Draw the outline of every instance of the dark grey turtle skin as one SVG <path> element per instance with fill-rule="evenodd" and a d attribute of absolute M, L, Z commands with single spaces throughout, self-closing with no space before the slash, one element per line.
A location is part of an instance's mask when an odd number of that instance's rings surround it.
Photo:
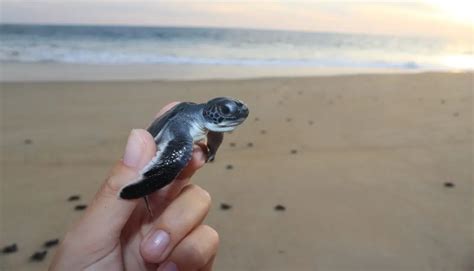
<path fill-rule="evenodd" d="M 173 181 L 188 163 L 191 159 L 192 155 L 193 144 L 207 139 L 208 154 L 207 161 L 213 161 L 219 147 L 223 140 L 223 132 L 228 132 L 233 130 L 245 120 L 249 114 L 249 108 L 242 102 L 235 99 L 224 97 L 219 97 L 211 100 L 206 103 L 199 104 L 188 102 L 180 103 L 155 120 L 148 129 L 154 139 L 157 146 L 157 152 L 155 156 L 140 172 L 141 176 L 137 181 L 122 188 L 119 195 L 123 199 L 135 199 L 144 197 L 164 187 Z"/>

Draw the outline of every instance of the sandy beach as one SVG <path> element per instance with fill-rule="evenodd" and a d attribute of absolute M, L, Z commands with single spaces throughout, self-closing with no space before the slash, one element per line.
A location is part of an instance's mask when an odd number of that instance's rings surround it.
<path fill-rule="evenodd" d="M 415 74 L 357 75 L 236 80 L 169 81 L 157 80 L 51 82 L 0 82 L 2 106 L 1 161 L 2 169 L 0 246 L 17 243 L 18 252 L 0 256 L 0 270 L 46 270 L 56 248 L 50 249 L 43 262 L 29 262 L 29 258 L 47 240 L 62 237 L 66 230 L 81 214 L 73 206 L 88 203 L 112 164 L 121 157 L 128 133 L 133 128 L 146 127 L 158 110 L 170 101 L 190 101 L 203 102 L 214 96 L 232 96 L 247 102 L 251 112 L 248 121 L 233 133 L 227 135 L 214 163 L 206 165 L 194 178 L 193 182 L 207 189 L 213 198 L 213 206 L 206 222 L 219 231 L 221 242 L 215 270 L 438 270 L 461 271 L 474 270 L 473 119 L 473 73 L 423 73 Z M 69 203 L 68 198 L 76 193 L 82 197 L 79 201 Z M 229 204 L 233 208 L 221 210 L 221 203 Z M 285 211 L 275 211 L 275 205 L 285 206 Z"/>

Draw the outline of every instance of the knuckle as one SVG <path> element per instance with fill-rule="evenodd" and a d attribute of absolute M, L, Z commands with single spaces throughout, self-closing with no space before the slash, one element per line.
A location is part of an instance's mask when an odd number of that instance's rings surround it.
<path fill-rule="evenodd" d="M 191 267 L 196 268 L 200 268 L 206 265 L 212 257 L 216 254 L 219 244 L 219 236 L 217 232 L 211 227 L 207 225 L 201 225 L 194 231 L 194 237 L 185 241 L 181 243 L 177 257 L 181 259 L 186 259 L 185 265 Z M 183 268 L 186 270 L 188 268 Z"/>
<path fill-rule="evenodd" d="M 101 189 L 103 193 L 103 194 L 110 195 L 118 195 L 120 189 L 117 184 L 117 182 L 115 182 L 113 177 L 109 177 L 111 178 L 107 178 Z"/>
<path fill-rule="evenodd" d="M 208 225 L 203 225 L 202 224 L 203 230 L 207 231 L 208 238 L 210 245 L 211 243 L 213 247 L 217 248 L 220 242 L 220 238 L 218 232 L 213 228 Z"/>
<path fill-rule="evenodd" d="M 119 193 L 123 187 L 130 183 L 130 181 L 137 177 L 134 171 L 123 166 L 121 162 L 118 162 L 112 169 L 105 181 L 103 183 L 100 192 L 102 195 L 109 196 L 117 197 Z"/>
<path fill-rule="evenodd" d="M 184 245 L 180 254 L 182 259 L 186 259 L 187 266 L 188 265 L 198 267 L 198 268 L 203 266 L 207 263 L 208 259 L 207 260 L 206 254 L 196 242 L 189 242 Z"/>
<path fill-rule="evenodd" d="M 123 185 L 115 176 L 111 176 L 107 178 L 102 188 L 102 192 L 107 195 L 111 195 L 116 196 L 118 195 L 123 186 Z"/>
<path fill-rule="evenodd" d="M 185 189 L 195 197 L 200 200 L 200 202 L 207 206 L 210 206 L 212 200 L 210 195 L 209 192 L 199 186 L 194 184 L 189 184 Z"/>

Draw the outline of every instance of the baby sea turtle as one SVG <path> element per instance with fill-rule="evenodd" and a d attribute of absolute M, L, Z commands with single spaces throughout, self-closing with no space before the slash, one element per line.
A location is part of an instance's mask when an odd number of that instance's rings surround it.
<path fill-rule="evenodd" d="M 157 148 L 157 153 L 149 163 L 141 170 L 140 175 L 137 181 L 122 188 L 119 195 L 123 199 L 135 199 L 144 197 L 147 202 L 146 196 L 164 187 L 174 180 L 191 159 L 192 156 L 193 144 L 205 140 L 207 145 L 208 152 L 207 157 L 207 162 L 214 160 L 216 153 L 223 140 L 223 132 L 228 132 L 233 130 L 247 118 L 249 111 L 246 105 L 242 102 L 235 99 L 223 97 L 219 97 L 202 104 L 187 102 L 180 103 L 155 120 L 148 129 L 150 133 L 154 138 Z"/>

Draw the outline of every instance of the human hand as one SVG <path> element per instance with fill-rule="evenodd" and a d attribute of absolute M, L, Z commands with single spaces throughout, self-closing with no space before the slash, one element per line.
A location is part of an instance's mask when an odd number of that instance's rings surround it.
<path fill-rule="evenodd" d="M 132 200 L 124 200 L 117 198 L 121 188 L 138 177 L 140 171 L 152 158 L 156 152 L 156 146 L 152 137 L 146 130 L 136 129 L 130 133 L 123 159 L 116 164 L 79 221 L 68 231 L 57 252 L 49 270 L 170 270 L 211 270 L 219 241 L 217 231 L 202 223 L 210 208 L 211 200 L 208 192 L 196 185 L 189 184 L 190 179 L 197 169 L 203 166 L 206 158 L 201 148 L 197 146 L 193 149 L 193 157 L 189 164 L 171 184 L 149 196 L 150 205 L 155 217 L 150 217 L 142 199 Z M 177 103 L 173 103 L 163 108 L 158 115 L 163 114 Z"/>

